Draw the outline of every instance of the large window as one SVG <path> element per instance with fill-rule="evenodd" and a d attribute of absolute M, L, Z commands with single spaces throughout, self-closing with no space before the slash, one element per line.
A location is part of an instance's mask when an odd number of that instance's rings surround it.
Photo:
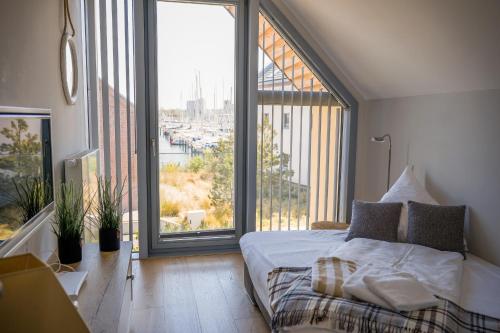
<path fill-rule="evenodd" d="M 220 246 L 225 249 L 238 248 L 238 239 L 245 231 L 306 230 L 315 221 L 345 222 L 349 220 L 349 210 L 353 189 L 353 151 L 350 146 L 356 121 L 356 102 L 270 0 L 259 0 L 260 9 L 250 0 L 182 0 L 176 1 L 88 0 L 87 6 L 89 53 L 88 57 L 92 139 L 92 145 L 100 150 L 100 166 L 103 174 L 115 183 L 124 182 L 126 195 L 122 204 L 124 210 L 122 234 L 124 240 L 133 240 L 137 249 L 138 216 L 145 219 L 141 225 L 141 255 L 201 251 L 210 251 Z"/>
<path fill-rule="evenodd" d="M 187 233 L 234 229 L 234 200 L 235 92 L 235 10 L 235 6 L 179 2 L 157 1 L 157 52 L 158 104 L 157 129 L 158 133 L 159 227 L 160 234 L 174 236 Z"/>
<path fill-rule="evenodd" d="M 325 86 L 323 78 L 312 70 L 303 57 L 287 39 L 285 34 L 278 30 L 262 12 L 259 16 L 258 49 L 258 103 L 257 150 L 256 230 L 293 230 L 308 229 L 313 221 L 345 221 L 345 192 L 342 187 L 344 121 L 345 109 L 332 92 Z"/>

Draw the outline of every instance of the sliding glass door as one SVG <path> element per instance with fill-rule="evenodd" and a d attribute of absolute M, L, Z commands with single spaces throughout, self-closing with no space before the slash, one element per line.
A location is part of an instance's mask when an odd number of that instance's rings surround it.
<path fill-rule="evenodd" d="M 220 3 L 198 2 L 157 1 L 154 10 L 155 29 L 154 48 L 156 63 L 149 72 L 156 78 L 155 102 L 150 111 L 151 165 L 151 200 L 153 249 L 164 250 L 170 248 L 192 248 L 198 245 L 209 246 L 224 243 L 228 244 L 236 242 L 236 235 L 241 233 L 238 202 L 234 200 L 240 176 L 235 173 L 241 160 L 236 148 L 241 135 L 238 128 L 242 128 L 241 105 L 238 82 L 239 70 L 238 16 L 240 9 L 236 2 Z"/>

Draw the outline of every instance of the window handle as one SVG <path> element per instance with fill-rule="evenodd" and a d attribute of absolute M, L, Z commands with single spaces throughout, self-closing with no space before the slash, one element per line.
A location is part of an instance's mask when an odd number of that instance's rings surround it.
<path fill-rule="evenodd" d="M 151 143 L 152 155 L 155 156 L 156 156 L 156 139 L 154 138 L 151 139 Z"/>

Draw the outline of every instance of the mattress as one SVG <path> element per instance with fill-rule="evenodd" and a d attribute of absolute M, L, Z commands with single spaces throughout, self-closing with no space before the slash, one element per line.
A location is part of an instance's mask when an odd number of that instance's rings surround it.
<path fill-rule="evenodd" d="M 347 233 L 346 231 L 328 230 L 316 230 L 311 231 L 263 232 L 254 232 L 244 235 L 240 241 L 240 247 L 256 292 L 269 313 L 271 313 L 268 302 L 267 279 L 267 273 L 276 267 L 310 267 L 316 258 L 320 256 L 327 256 L 343 243 Z M 493 265 L 469 253 L 464 263 L 461 290 L 460 304 L 464 309 L 498 318 L 500 318 L 500 267 Z"/>

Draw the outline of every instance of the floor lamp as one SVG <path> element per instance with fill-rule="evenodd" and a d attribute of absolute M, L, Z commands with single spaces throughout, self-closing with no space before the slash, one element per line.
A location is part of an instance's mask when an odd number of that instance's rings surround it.
<path fill-rule="evenodd" d="M 387 177 L 387 192 L 389 189 L 390 181 L 391 161 L 391 154 L 392 146 L 391 137 L 388 133 L 384 135 L 379 137 L 371 137 L 371 142 L 383 143 L 387 141 L 388 141 L 389 145 L 388 158 Z"/>

